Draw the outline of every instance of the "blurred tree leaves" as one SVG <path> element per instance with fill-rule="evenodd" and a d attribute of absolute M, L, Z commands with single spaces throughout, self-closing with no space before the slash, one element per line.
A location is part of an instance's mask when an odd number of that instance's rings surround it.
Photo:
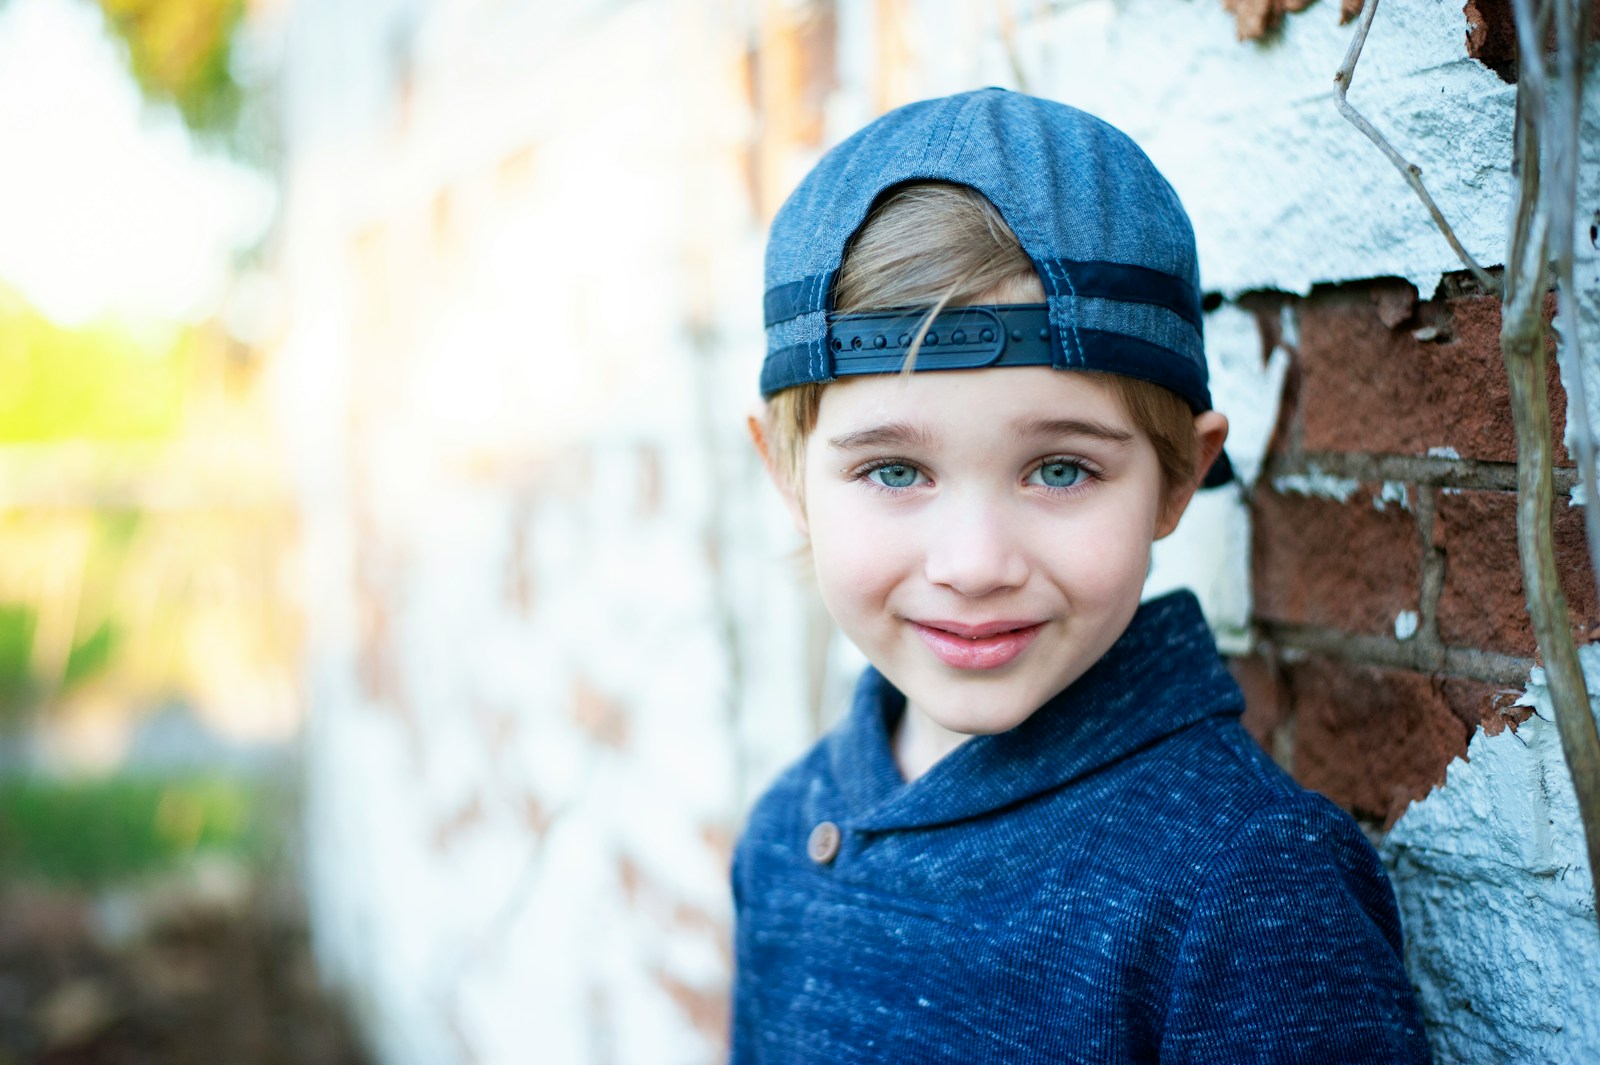
<path fill-rule="evenodd" d="M 21 300 L 0 291 L 0 444 L 44 442 L 71 439 L 120 440 L 157 439 L 169 436 L 179 426 L 189 363 L 185 334 L 177 330 L 142 336 L 111 322 L 70 329 L 56 324 Z"/>
<path fill-rule="evenodd" d="M 191 129 L 199 134 L 227 136 L 235 128 L 244 96 L 231 68 L 234 37 L 245 13 L 245 0 L 97 0 L 111 29 L 127 45 L 131 72 L 148 99 L 174 103 Z"/>
<path fill-rule="evenodd" d="M 109 29 L 127 47 L 130 72 L 148 100 L 174 104 L 193 133 L 229 140 L 235 132 L 245 95 L 231 68 L 235 36 L 246 15 L 247 0 L 88 0 L 101 8 Z"/>
<path fill-rule="evenodd" d="M 30 662 L 36 621 L 36 613 L 27 605 L 0 601 L 0 736 L 21 721 L 32 704 L 36 686 Z"/>

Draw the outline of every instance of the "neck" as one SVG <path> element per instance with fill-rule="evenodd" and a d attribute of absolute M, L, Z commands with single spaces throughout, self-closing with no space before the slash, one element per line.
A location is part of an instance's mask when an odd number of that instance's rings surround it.
<path fill-rule="evenodd" d="M 947 729 L 930 719 L 913 704 L 908 703 L 895 731 L 892 743 L 894 757 L 901 774 L 907 782 L 915 781 L 946 755 L 972 736 Z"/>

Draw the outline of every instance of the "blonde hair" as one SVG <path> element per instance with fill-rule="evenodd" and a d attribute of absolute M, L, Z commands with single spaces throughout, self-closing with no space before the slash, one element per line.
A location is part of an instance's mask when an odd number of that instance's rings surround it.
<path fill-rule="evenodd" d="M 834 312 L 854 313 L 910 306 L 929 306 L 928 321 L 944 307 L 980 303 L 1041 303 L 1046 295 L 1031 260 L 997 209 L 982 194 L 969 187 L 942 182 L 914 182 L 895 187 L 877 203 L 847 247 L 834 288 Z M 1084 371 L 1107 384 L 1132 420 L 1154 444 L 1166 489 L 1194 482 L 1198 457 L 1193 413 L 1184 399 L 1162 386 L 1116 374 Z M 782 390 L 768 399 L 765 421 L 766 442 L 774 469 L 786 478 L 802 506 L 806 440 L 816 425 L 824 384 L 813 382 Z M 908 364 L 915 358 L 915 341 L 908 356 Z"/>

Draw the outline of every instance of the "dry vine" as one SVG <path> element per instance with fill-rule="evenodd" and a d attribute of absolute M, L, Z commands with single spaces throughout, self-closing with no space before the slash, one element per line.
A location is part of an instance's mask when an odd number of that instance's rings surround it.
<path fill-rule="evenodd" d="M 1358 61 L 1376 12 L 1379 0 L 1368 0 L 1361 12 L 1354 38 L 1342 64 L 1334 75 L 1336 104 L 1342 115 L 1373 142 L 1400 172 L 1427 208 L 1434 222 L 1458 256 L 1488 293 L 1498 292 L 1498 284 L 1463 246 L 1421 180 L 1421 168 L 1404 158 L 1378 130 L 1348 102 L 1347 95 Z"/>
<path fill-rule="evenodd" d="M 1519 69 L 1512 163 L 1514 199 L 1503 286 L 1497 284 L 1465 250 L 1421 182 L 1419 168 L 1405 160 L 1345 98 L 1378 0 L 1367 0 L 1351 47 L 1335 78 L 1337 107 L 1401 170 L 1452 247 L 1486 290 L 1502 294 L 1501 346 L 1510 385 L 1518 456 L 1518 545 L 1529 610 L 1564 755 L 1574 785 L 1592 879 L 1600 897 L 1600 736 L 1570 629 L 1568 607 L 1560 588 L 1552 535 L 1553 494 L 1550 416 L 1546 396 L 1544 300 L 1553 266 L 1561 293 L 1561 356 L 1572 398 L 1572 435 L 1586 494 L 1586 526 L 1591 560 L 1600 560 L 1600 530 L 1593 501 L 1597 493 L 1594 447 L 1588 424 L 1588 399 L 1578 341 L 1573 261 L 1583 69 L 1582 46 L 1587 37 L 1587 0 L 1513 0 L 1518 36 Z M 1556 83 L 1552 92 L 1546 77 L 1544 47 L 1554 28 Z"/>

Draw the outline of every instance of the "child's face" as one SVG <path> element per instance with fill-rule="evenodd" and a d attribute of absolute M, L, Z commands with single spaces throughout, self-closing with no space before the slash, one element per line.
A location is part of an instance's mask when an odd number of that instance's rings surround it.
<path fill-rule="evenodd" d="M 856 377 L 828 385 L 806 453 L 804 531 L 808 534 L 822 597 L 841 629 L 922 714 L 946 729 L 969 735 L 1011 729 L 1089 668 L 1124 631 L 1139 603 L 1152 541 L 1170 532 L 1183 505 L 1168 506 L 1154 447 L 1104 385 L 1082 374 L 1029 367 Z"/>

